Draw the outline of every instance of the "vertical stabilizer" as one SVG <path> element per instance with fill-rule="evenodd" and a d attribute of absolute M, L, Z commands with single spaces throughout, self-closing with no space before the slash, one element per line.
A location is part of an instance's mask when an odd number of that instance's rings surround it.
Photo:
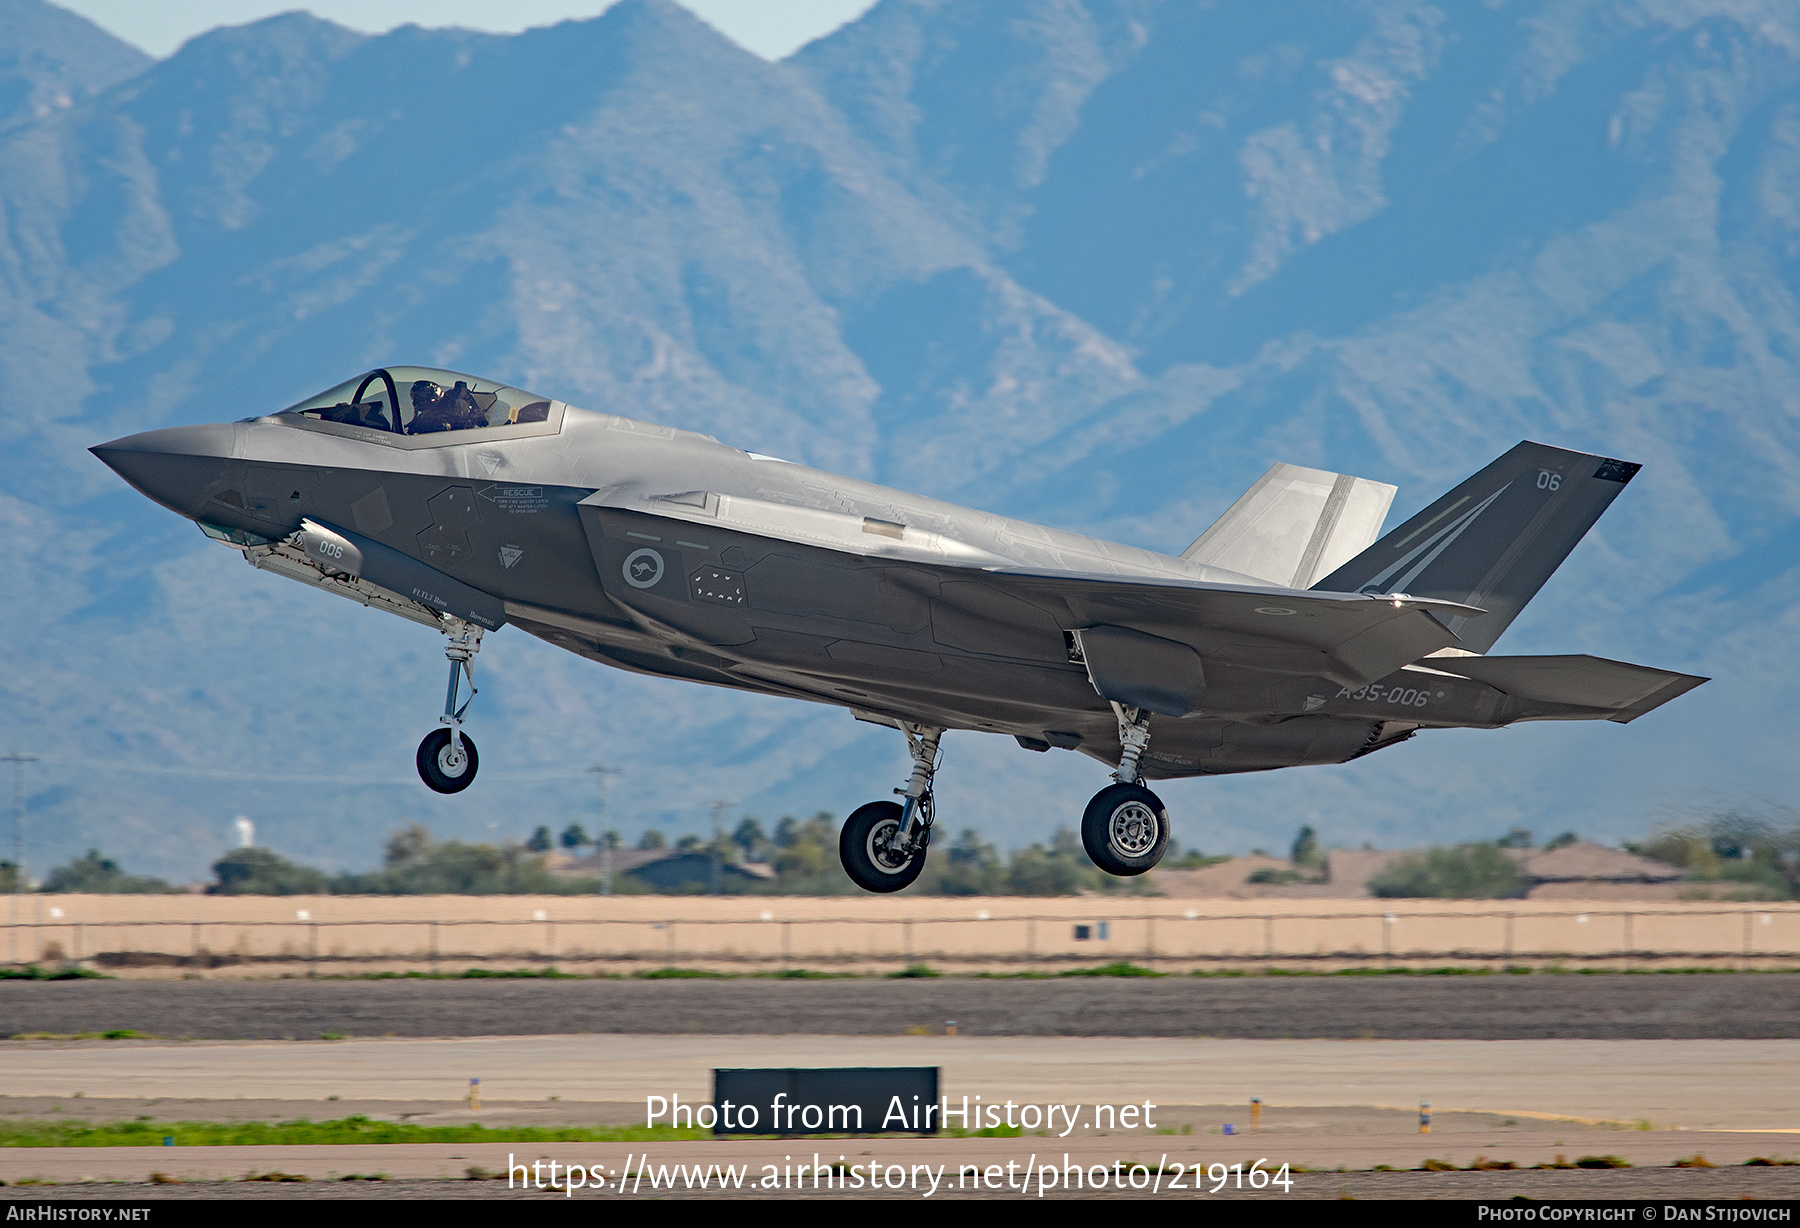
<path fill-rule="evenodd" d="M 1306 589 L 1375 541 L 1397 488 L 1393 486 L 1340 474 L 1280 463 L 1272 467 L 1181 555 L 1184 559 L 1252 576 L 1279 587 Z"/>
<path fill-rule="evenodd" d="M 1486 615 L 1445 620 L 1467 650 L 1485 653 L 1641 467 L 1633 463 L 1524 441 L 1311 587 L 1330 592 L 1403 593 L 1481 607 Z"/>

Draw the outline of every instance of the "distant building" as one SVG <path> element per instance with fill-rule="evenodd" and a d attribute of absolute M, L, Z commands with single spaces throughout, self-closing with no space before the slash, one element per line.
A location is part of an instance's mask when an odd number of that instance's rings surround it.
<path fill-rule="evenodd" d="M 1521 874 L 1528 887 L 1527 898 L 1673 898 L 1684 872 L 1680 867 L 1584 840 L 1549 851 L 1521 850 Z"/>
<path fill-rule="evenodd" d="M 659 849 L 619 849 L 611 851 L 612 871 L 617 876 L 629 876 L 658 892 L 679 893 L 705 892 L 710 889 L 714 864 L 711 854 L 703 850 L 663 848 Z M 592 877 L 603 872 L 602 856 L 598 850 L 579 858 L 560 850 L 545 857 L 546 867 L 559 878 Z M 776 881 L 774 867 L 760 863 L 734 863 L 727 861 L 719 866 L 721 888 Z"/>
<path fill-rule="evenodd" d="M 1333 849 L 1327 854 L 1324 874 L 1265 855 L 1237 858 L 1198 870 L 1157 870 L 1150 873 L 1151 885 L 1166 896 L 1182 898 L 1369 898 L 1368 884 L 1404 853 L 1417 850 Z M 1552 850 L 1505 849 L 1519 863 L 1524 897 L 1538 899 L 1675 899 L 1684 873 L 1682 868 L 1584 840 Z"/>

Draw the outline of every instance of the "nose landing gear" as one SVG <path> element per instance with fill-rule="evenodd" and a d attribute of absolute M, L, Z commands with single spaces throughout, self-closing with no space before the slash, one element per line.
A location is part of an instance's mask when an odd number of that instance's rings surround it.
<path fill-rule="evenodd" d="M 1102 871 L 1117 876 L 1135 876 L 1156 867 L 1167 849 L 1170 828 L 1166 807 L 1155 794 L 1138 782 L 1138 762 L 1150 743 L 1148 716 L 1140 710 L 1115 703 L 1111 704 L 1118 720 L 1122 750 L 1119 768 L 1114 773 L 1116 783 L 1098 792 L 1085 809 L 1082 824 L 1083 844 L 1090 858 Z"/>
<path fill-rule="evenodd" d="M 438 793 L 449 794 L 460 792 L 472 783 L 477 773 L 479 760 L 475 744 L 462 730 L 463 717 L 477 692 L 473 682 L 473 658 L 479 651 L 484 629 L 460 619 L 451 618 L 447 620 L 445 653 L 450 663 L 444 713 L 439 719 L 440 727 L 427 734 L 420 744 L 416 756 L 416 764 L 420 777 L 427 786 Z M 461 683 L 466 676 L 470 696 L 458 706 L 457 701 Z"/>
<path fill-rule="evenodd" d="M 890 801 L 869 803 L 849 815 L 840 834 L 840 860 L 848 876 L 861 888 L 876 893 L 893 893 L 913 883 L 922 871 L 934 816 L 933 780 L 938 763 L 942 729 L 903 722 L 899 727 L 906 738 L 914 767 L 907 787 L 894 791 L 905 799 L 903 806 Z"/>

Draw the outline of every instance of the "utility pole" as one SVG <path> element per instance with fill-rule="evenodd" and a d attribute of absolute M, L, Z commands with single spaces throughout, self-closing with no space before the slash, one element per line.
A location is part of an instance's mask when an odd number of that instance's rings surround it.
<path fill-rule="evenodd" d="M 714 835 L 711 848 L 711 895 L 721 894 L 722 856 L 722 835 L 721 814 L 737 803 L 729 800 L 715 800 L 710 805 L 712 810 Z"/>
<path fill-rule="evenodd" d="M 15 824 L 14 857 L 14 881 L 11 910 L 11 945 L 10 958 L 12 963 L 18 964 L 18 927 L 20 920 L 20 903 L 26 880 L 25 854 L 25 815 L 22 776 L 24 764 L 38 761 L 38 756 L 13 751 L 0 758 L 13 764 L 14 774 L 14 802 Z"/>
<path fill-rule="evenodd" d="M 602 870 L 600 881 L 600 895 L 610 897 L 613 893 L 613 854 L 612 843 L 608 836 L 604 819 L 606 782 L 609 775 L 620 773 L 621 769 L 611 768 L 599 763 L 587 767 L 586 772 L 595 774 L 597 779 L 597 821 L 596 841 L 599 847 Z"/>

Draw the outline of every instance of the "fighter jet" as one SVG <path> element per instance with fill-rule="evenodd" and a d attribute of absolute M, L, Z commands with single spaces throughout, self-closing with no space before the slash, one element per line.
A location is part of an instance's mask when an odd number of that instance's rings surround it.
<path fill-rule="evenodd" d="M 632 671 L 838 706 L 904 736 L 913 770 L 897 798 L 858 807 L 843 825 L 839 850 L 846 873 L 868 891 L 894 892 L 917 879 L 932 841 L 941 734 L 952 729 L 1003 734 L 1031 751 L 1078 750 L 1114 769 L 1082 815 L 1082 840 L 1093 862 L 1111 875 L 1138 875 L 1157 865 L 1170 840 L 1169 812 L 1145 781 L 1346 762 L 1438 728 L 1498 728 L 1523 720 L 1632 720 L 1707 680 L 1589 656 L 1489 656 L 1490 647 L 1639 469 L 1634 463 L 1524 441 L 1382 537 L 1394 486 L 1278 463 L 1179 557 L 985 513 L 745 451 L 707 436 L 580 409 L 497 382 L 433 368 L 387 366 L 264 417 L 138 433 L 91 449 L 130 484 L 259 567 L 440 631 L 450 668 L 443 714 L 416 752 L 420 778 L 441 794 L 468 788 L 480 762 L 465 725 L 482 637 L 509 624 L 590 659 Z"/>

